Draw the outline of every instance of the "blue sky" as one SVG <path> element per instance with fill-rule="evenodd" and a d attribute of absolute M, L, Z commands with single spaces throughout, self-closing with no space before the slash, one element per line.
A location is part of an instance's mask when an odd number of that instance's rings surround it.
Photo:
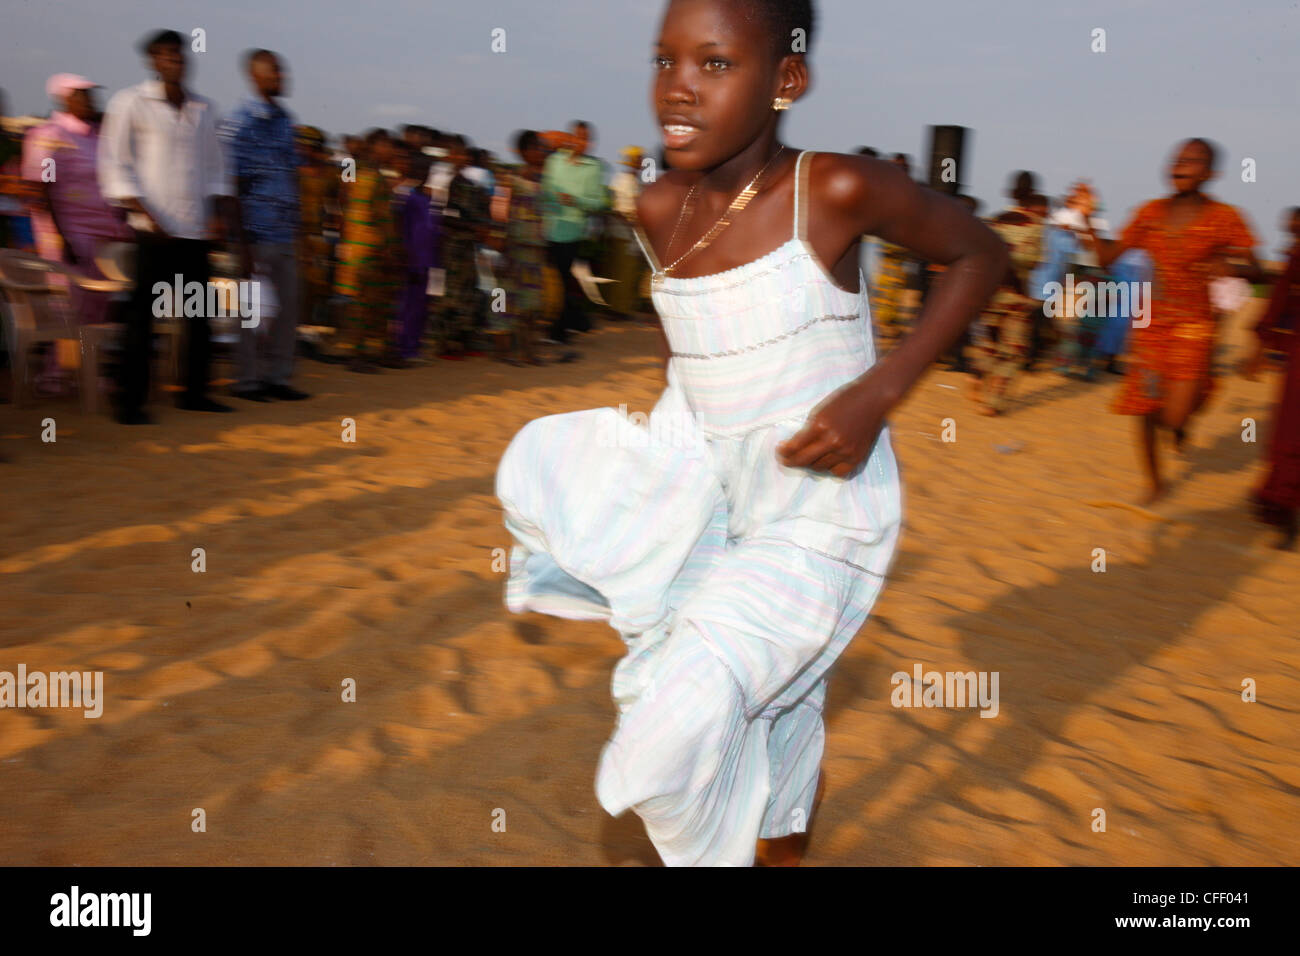
<path fill-rule="evenodd" d="M 918 165 L 926 159 L 926 126 L 949 123 L 971 127 L 965 179 L 987 212 L 1001 205 L 1008 173 L 1023 167 L 1039 172 L 1047 192 L 1058 196 L 1076 175 L 1094 180 L 1114 226 L 1139 202 L 1165 192 L 1162 171 L 1171 146 L 1182 137 L 1201 135 L 1217 140 L 1226 152 L 1212 194 L 1244 208 L 1267 256 L 1277 255 L 1281 209 L 1299 204 L 1300 0 L 1245 0 L 1244 4 L 1162 0 L 984 0 L 896 3 L 819 0 L 820 25 L 812 50 L 813 89 L 787 113 L 782 138 L 794 147 L 845 151 L 864 145 L 911 153 Z M 242 50 L 261 45 L 283 53 L 294 82 L 287 104 L 300 118 L 334 133 L 414 121 L 466 134 L 480 145 L 504 154 L 512 131 L 522 127 L 559 128 L 575 117 L 589 119 L 598 129 L 594 152 L 612 161 L 624 144 L 659 145 L 649 103 L 650 53 L 664 4 L 634 0 L 424 0 L 292 0 L 207 0 L 6 0 L 0 50 L 0 80 L 10 113 L 46 112 L 45 79 L 54 71 L 83 72 L 112 91 L 146 76 L 134 43 L 151 28 L 205 29 L 208 51 L 192 58 L 192 86 L 228 110 L 245 91 L 237 60 Z M 492 29 L 505 29 L 506 53 L 490 52 Z M 1090 52 L 1093 29 L 1106 30 L 1107 52 Z M 1242 159 L 1256 161 L 1257 182 L 1241 182 Z"/>

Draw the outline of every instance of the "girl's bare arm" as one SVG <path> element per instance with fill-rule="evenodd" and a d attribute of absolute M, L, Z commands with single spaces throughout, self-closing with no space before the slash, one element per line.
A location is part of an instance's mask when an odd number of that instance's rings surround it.
<path fill-rule="evenodd" d="M 863 157 L 827 154 L 816 171 L 817 195 L 813 198 L 819 219 L 813 244 L 824 240 L 845 248 L 861 234 L 873 234 L 910 250 L 927 260 L 948 266 L 927 297 L 914 330 L 893 351 L 854 382 L 836 392 L 815 409 L 804 428 L 777 448 L 781 462 L 792 467 L 805 467 L 845 477 L 865 461 L 889 412 L 897 405 L 933 361 L 949 347 L 984 306 L 1008 270 L 1009 252 L 999 237 L 955 200 L 920 186 L 892 165 Z"/>

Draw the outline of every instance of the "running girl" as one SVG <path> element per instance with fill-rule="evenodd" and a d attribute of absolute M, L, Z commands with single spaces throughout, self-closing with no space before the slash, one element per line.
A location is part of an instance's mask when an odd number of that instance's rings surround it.
<path fill-rule="evenodd" d="M 652 293 L 669 347 L 666 389 L 651 414 L 650 434 L 609 407 L 539 418 L 521 429 L 501 461 L 496 489 L 514 538 L 506 602 L 509 609 L 609 621 L 628 646 L 612 680 L 619 722 L 599 761 L 595 794 L 611 815 L 634 809 L 666 864 L 746 865 L 797 860 L 815 803 L 824 739 L 822 713 L 828 670 L 867 618 L 894 555 L 901 518 L 900 480 L 884 420 L 936 357 L 958 337 L 1007 271 L 1006 247 L 959 203 L 915 184 L 897 167 L 868 157 L 794 150 L 780 142 L 779 120 L 810 88 L 806 49 L 814 28 L 812 3 L 787 0 L 670 0 L 653 55 L 652 101 L 671 171 L 645 190 L 638 202 L 638 238 L 653 270 Z M 927 298 L 915 330 L 878 363 L 857 248 L 863 234 L 873 234 L 948 267 Z M 683 436 L 683 428 L 656 428 L 656 418 L 687 424 L 687 440 L 661 441 L 655 435 Z"/>
<path fill-rule="evenodd" d="M 1144 204 L 1125 228 L 1119 240 L 1106 243 L 1097 237 L 1090 215 L 1097 202 L 1089 189 L 1081 210 L 1103 270 L 1130 249 L 1142 249 L 1151 257 L 1156 275 L 1147 326 L 1133 328 L 1124 382 L 1113 407 L 1114 412 L 1142 416 L 1140 442 L 1149 487 L 1141 503 L 1156 502 L 1165 492 L 1156 440 L 1158 427 L 1169 428 L 1180 451 L 1187 421 L 1202 407 L 1212 390 L 1211 360 L 1216 332 L 1208 285 L 1215 273 L 1225 271 L 1254 280 L 1263 274 L 1252 250 L 1256 240 L 1236 208 L 1205 195 L 1201 188 L 1215 175 L 1217 150 L 1207 141 L 1196 137 L 1181 144 L 1168 168 L 1173 195 Z M 1232 259 L 1245 259 L 1245 266 L 1230 265 Z"/>

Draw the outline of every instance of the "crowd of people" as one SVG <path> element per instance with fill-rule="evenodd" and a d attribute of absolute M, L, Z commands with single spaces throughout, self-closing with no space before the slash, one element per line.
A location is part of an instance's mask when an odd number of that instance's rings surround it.
<path fill-rule="evenodd" d="M 1016 380 L 1040 366 L 1065 376 L 1093 382 L 1106 373 L 1124 376 L 1111 410 L 1139 418 L 1139 454 L 1147 482 L 1144 505 L 1160 499 L 1167 489 L 1161 465 L 1159 433 L 1169 432 L 1176 450 L 1183 451 L 1189 422 L 1214 390 L 1214 357 L 1221 327 L 1260 286 L 1269 287 L 1267 312 L 1255 327 L 1256 346 L 1241 372 L 1254 377 L 1268 353 L 1293 357 L 1299 294 L 1295 261 L 1300 249 L 1300 207 L 1285 210 L 1283 227 L 1293 240 L 1285 270 L 1276 278 L 1268 276 L 1253 252 L 1257 241 L 1240 211 L 1209 196 L 1203 189 L 1215 177 L 1220 150 L 1208 140 L 1194 137 L 1178 145 L 1166 171 L 1172 193 L 1141 205 L 1116 239 L 1106 239 L 1107 223 L 1096 215 L 1097 197 L 1088 181 L 1075 181 L 1058 204 L 1039 191 L 1038 176 L 1026 170 L 1011 174 L 1008 206 L 984 220 L 1006 242 L 1010 257 L 1008 273 L 983 312 L 951 351 L 949 368 L 970 375 L 967 392 L 980 414 L 997 415 L 1011 411 Z M 1281 548 L 1295 547 L 1300 503 L 1300 414 L 1296 362 L 1289 361 L 1270 441 L 1271 471 L 1254 498 L 1258 516 L 1282 529 Z M 882 337 L 895 337 L 915 318 L 938 266 L 919 261 L 903 248 L 866 237 L 874 316 Z M 890 160 L 907 170 L 907 155 L 897 152 Z M 973 197 L 957 196 L 976 214 L 979 204 Z M 878 155 L 864 146 L 858 153 Z"/>
<path fill-rule="evenodd" d="M 96 279 L 105 249 L 126 242 L 134 249 L 134 285 L 128 301 L 111 301 L 108 293 L 72 289 L 71 305 L 82 322 L 119 321 L 123 326 L 113 411 L 123 424 L 146 424 L 157 282 L 208 282 L 219 269 L 266 284 L 275 308 L 239 333 L 232 396 L 252 402 L 307 399 L 291 382 L 302 338 L 316 357 L 361 373 L 484 356 L 519 366 L 578 360 L 573 338 L 593 329 L 592 289 L 580 267 L 609 279 L 604 315 L 616 319 L 647 315 L 648 268 L 635 238 L 637 193 L 656 170 L 637 146 L 624 149 L 617 175 L 592 153 L 593 127 L 579 120 L 564 130 L 519 130 L 513 137 L 514 162 L 505 162 L 458 134 L 419 125 L 342 136 L 332 148 L 322 129 L 297 123 L 281 102 L 288 93 L 288 68 L 274 52 L 256 49 L 243 58 L 251 95 L 226 116 L 186 84 L 186 46 L 178 32 L 153 33 L 140 44 L 152 77 L 111 97 L 101 115 L 91 79 L 59 73 L 46 84 L 54 112 L 21 139 L 0 138 L 0 244 L 33 251 Z M 1189 421 L 1213 390 L 1211 368 L 1217 327 L 1265 277 L 1252 249 L 1257 242 L 1239 212 L 1202 191 L 1215 174 L 1217 149 L 1203 138 L 1182 143 L 1167 170 L 1173 193 L 1143 205 L 1113 241 L 1090 183 L 1077 180 L 1055 204 L 1029 171 L 1013 173 L 1006 207 L 985 219 L 1011 250 L 1008 274 L 983 313 L 948 354 L 950 368 L 970 375 L 968 395 L 982 415 L 1013 411 L 1016 380 L 1040 367 L 1091 382 L 1108 373 L 1124 376 L 1113 410 L 1137 416 L 1150 502 L 1165 491 L 1157 438 L 1163 428 L 1181 448 Z M 885 340 L 908 332 L 941 265 L 921 261 L 902 247 L 865 236 L 861 249 L 875 327 Z M 1294 544 L 1300 495 L 1296 362 L 1292 360 L 1273 443 L 1274 469 L 1257 502 L 1263 518 L 1282 527 L 1284 543 Z M 210 393 L 211 328 L 203 310 L 186 318 L 183 409 L 229 413 Z M 1297 272 L 1294 249 L 1260 327 L 1252 375 L 1268 350 L 1294 352 Z M 53 395 L 70 388 L 74 377 L 51 348 L 36 384 Z M 1105 308 L 1105 290 L 1125 290 L 1124 307 Z M 1290 233 L 1300 238 L 1300 213 L 1287 212 Z M 910 172 L 910 158 L 896 152 L 890 161 Z M 974 215 L 980 202 L 958 195 Z M 1154 287 L 1153 302 L 1137 290 Z"/>
<path fill-rule="evenodd" d="M 623 151 L 624 169 L 610 181 L 604 162 L 590 154 L 593 127 L 577 120 L 566 130 L 519 130 L 512 139 L 517 162 L 503 162 L 462 136 L 420 125 L 342 136 L 332 149 L 323 130 L 296 123 L 281 101 L 288 95 L 288 67 L 269 50 L 252 50 L 243 60 L 251 95 L 226 116 L 186 84 L 186 45 L 176 31 L 157 31 L 140 44 L 152 77 L 113 96 L 101 114 L 95 106 L 96 83 L 77 74 L 57 74 L 46 85 L 54 111 L 19 140 L 6 135 L 0 160 L 0 238 L 6 247 L 28 249 L 93 278 L 103 278 L 98 261 L 113 244 L 131 243 L 135 279 L 130 301 L 113 302 L 108 293 L 73 290 L 72 307 L 82 322 L 120 321 L 124 326 L 114 394 L 115 418 L 124 424 L 145 424 L 157 281 L 207 284 L 219 270 L 264 284 L 273 307 L 254 324 L 241 322 L 232 395 L 252 402 L 309 398 L 290 383 L 301 338 L 311 341 L 319 358 L 361 373 L 487 354 L 516 366 L 574 361 L 573 336 L 593 330 L 593 299 L 612 320 L 645 315 L 645 270 L 631 232 L 642 157 L 636 146 Z M 213 413 L 233 410 L 209 394 L 212 334 L 207 315 L 186 316 L 184 389 L 179 407 Z M 48 395 L 68 391 L 75 379 L 51 348 L 36 386 Z M 580 275 L 617 277 L 607 301 Z"/>

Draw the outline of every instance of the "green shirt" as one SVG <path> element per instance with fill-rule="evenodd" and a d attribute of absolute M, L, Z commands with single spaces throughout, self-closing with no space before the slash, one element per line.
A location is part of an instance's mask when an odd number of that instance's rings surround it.
<path fill-rule="evenodd" d="M 548 157 L 544 165 L 541 186 L 541 200 L 546 240 L 554 242 L 573 242 L 584 238 L 588 216 L 609 207 L 608 191 L 603 182 L 603 166 L 596 157 L 584 156 L 573 162 L 569 161 L 571 154 L 570 150 L 559 150 Z M 574 197 L 575 205 L 567 207 L 559 201 L 559 193 L 567 193 Z"/>

